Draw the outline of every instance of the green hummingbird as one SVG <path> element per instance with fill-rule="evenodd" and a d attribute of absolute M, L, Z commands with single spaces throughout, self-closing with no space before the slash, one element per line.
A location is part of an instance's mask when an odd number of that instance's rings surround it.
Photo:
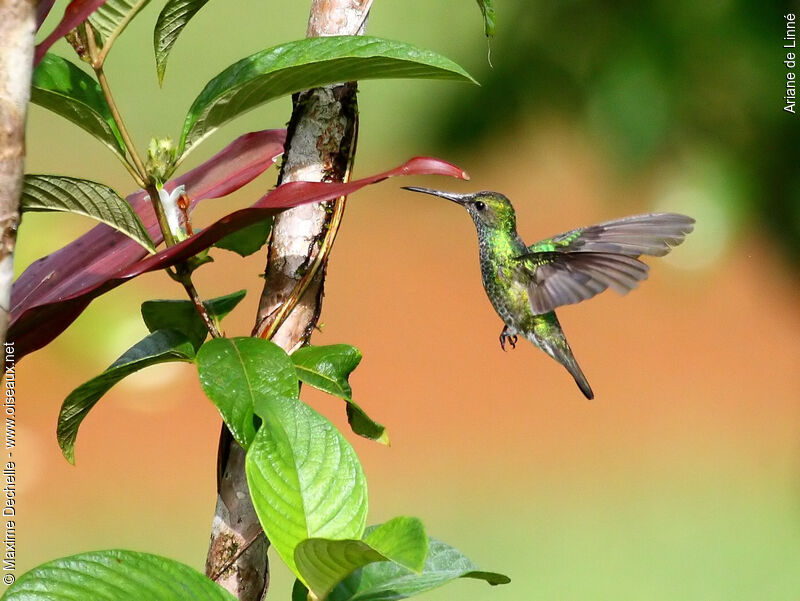
<path fill-rule="evenodd" d="M 693 230 L 694 218 L 674 213 L 655 213 L 632 216 L 572 230 L 527 246 L 517 232 L 515 210 L 507 197 L 497 192 L 485 191 L 468 194 L 459 194 L 418 187 L 403 187 L 408 190 L 446 198 L 466 208 L 477 228 L 481 271 L 484 288 L 493 306 L 505 324 L 499 338 L 503 351 L 508 343 L 514 349 L 520 334 L 564 366 L 587 398 L 592 400 L 594 393 L 575 359 L 554 311 L 559 306 L 582 302 L 609 288 L 625 295 L 648 276 L 648 266 L 637 258 L 642 255 L 664 256 Z"/>

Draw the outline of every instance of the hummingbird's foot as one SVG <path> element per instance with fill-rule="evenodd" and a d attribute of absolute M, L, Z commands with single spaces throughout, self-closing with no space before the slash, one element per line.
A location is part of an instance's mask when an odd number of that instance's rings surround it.
<path fill-rule="evenodd" d="M 503 351 L 506 351 L 506 343 L 510 344 L 512 349 L 515 349 L 518 338 L 518 335 L 512 335 L 508 333 L 508 327 L 506 326 L 501 333 L 499 337 L 500 344 Z"/>

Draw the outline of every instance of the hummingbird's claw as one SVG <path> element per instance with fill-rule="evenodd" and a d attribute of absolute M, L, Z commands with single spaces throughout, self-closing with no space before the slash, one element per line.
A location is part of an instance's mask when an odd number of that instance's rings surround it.
<path fill-rule="evenodd" d="M 508 328 L 505 326 L 499 337 L 501 347 L 503 351 L 506 351 L 506 343 L 508 342 L 513 350 L 515 349 L 518 339 L 518 335 L 512 335 L 508 334 Z"/>

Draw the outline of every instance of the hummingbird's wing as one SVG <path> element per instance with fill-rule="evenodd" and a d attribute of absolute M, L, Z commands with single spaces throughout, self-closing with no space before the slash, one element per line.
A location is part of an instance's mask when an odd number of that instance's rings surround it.
<path fill-rule="evenodd" d="M 547 313 L 559 306 L 576 303 L 588 299 L 610 287 L 621 294 L 625 294 L 648 276 L 648 266 L 637 259 L 640 255 L 663 256 L 682 241 L 693 229 L 694 219 L 683 215 L 667 213 L 634 216 L 573 230 L 530 246 L 527 253 L 519 258 L 520 265 L 530 278 L 528 289 L 531 306 L 536 314 Z"/>

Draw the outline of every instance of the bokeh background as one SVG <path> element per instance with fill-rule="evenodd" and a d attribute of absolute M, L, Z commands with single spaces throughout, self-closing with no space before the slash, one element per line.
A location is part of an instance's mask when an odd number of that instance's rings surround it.
<path fill-rule="evenodd" d="M 377 0 L 368 32 L 436 50 L 464 65 L 483 86 L 426 81 L 364 82 L 360 90 L 361 123 L 357 176 L 392 166 L 413 155 L 432 154 L 458 163 L 473 175 L 468 184 L 433 178 L 386 182 L 352 196 L 330 267 L 319 344 L 345 342 L 359 346 L 365 358 L 353 377 L 355 399 L 390 430 L 390 449 L 350 436 L 369 475 L 372 523 L 403 513 L 422 517 L 430 533 L 458 547 L 484 569 L 508 573 L 513 584 L 495 589 L 474 581 L 460 581 L 423 598 L 475 600 L 787 601 L 800 599 L 800 357 L 797 280 L 800 203 L 796 116 L 783 111 L 785 13 L 798 5 L 743 0 L 627 2 L 497 0 L 498 35 L 488 46 L 477 6 L 469 0 Z M 145 333 L 137 308 L 146 298 L 181 298 L 180 291 L 163 274 L 150 274 L 101 298 L 55 343 L 21 362 L 18 372 L 19 566 L 22 571 L 53 558 L 93 549 L 120 547 L 164 554 L 202 570 L 214 503 L 215 454 L 220 420 L 187 364 L 151 368 L 121 383 L 91 412 L 79 435 L 76 468 L 62 460 L 54 436 L 59 404 L 72 389 L 102 370 Z M 651 280 L 627 298 L 609 293 L 559 312 L 570 341 L 598 397 L 588 403 L 562 368 L 526 343 L 504 354 L 496 341 L 502 325 L 481 290 L 474 231 L 468 217 L 450 203 L 400 191 L 401 183 L 457 190 L 500 189 L 516 202 L 520 232 L 529 243 L 567 229 L 637 212 L 674 209 L 697 217 L 696 231 L 670 257 L 652 261 Z M 151 135 L 178 135 L 185 111 L 206 81 L 237 58 L 304 35 L 308 1 L 211 2 L 188 27 L 172 54 L 163 89 L 158 89 L 152 55 L 152 28 L 162 2 L 152 2 L 113 49 L 106 71 L 137 142 L 143 148 Z M 35 106 L 29 117 L 28 171 L 88 177 L 130 192 L 131 183 L 117 161 L 85 133 Z M 218 250 L 215 263 L 199 271 L 198 288 L 208 297 L 246 288 L 249 296 L 224 325 L 229 335 L 249 333 L 261 285 L 262 255 L 244 261 Z M 59 215 L 26 215 L 20 233 L 18 269 L 76 237 L 91 224 Z M 214 135 L 192 158 L 191 167 L 246 131 L 283 126 L 291 107 L 285 99 L 248 114 Z M 255 199 L 275 182 L 274 169 L 233 197 L 205 203 L 195 215 L 200 224 Z M 307 390 L 304 398 L 346 430 L 341 402 Z M 289 598 L 290 576 L 274 559 L 271 599 Z M 54 50 L 72 56 L 63 41 Z"/>

